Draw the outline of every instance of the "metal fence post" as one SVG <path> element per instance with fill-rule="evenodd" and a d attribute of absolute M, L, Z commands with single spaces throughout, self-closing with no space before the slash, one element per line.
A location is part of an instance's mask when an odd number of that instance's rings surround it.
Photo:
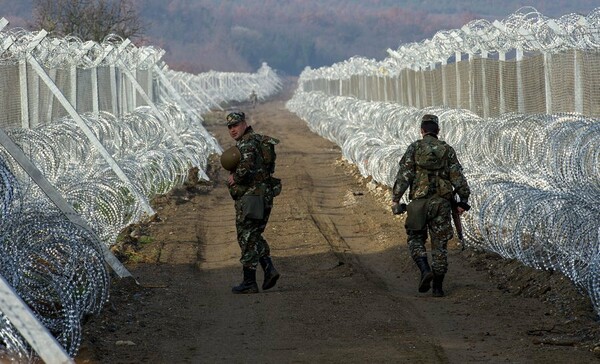
<path fill-rule="evenodd" d="M 45 72 L 43 68 L 29 51 L 27 58 L 28 62 L 41 79 L 44 81 L 51 92 L 59 101 L 73 119 L 95 148 L 109 165 L 119 178 L 120 180 L 124 182 L 130 191 L 136 198 L 141 205 L 143 210 L 149 215 L 153 215 L 154 211 L 147 201 L 146 197 L 140 194 L 110 154 L 105 148 L 85 122 L 69 102 L 58 88 L 49 75 Z M 40 38 L 36 44 L 32 44 L 32 49 L 36 47 L 43 38 Z M 46 32 L 42 30 L 43 34 L 45 36 Z"/>
<path fill-rule="evenodd" d="M 64 349 L 49 332 L 46 327 L 42 325 L 30 309 L 14 291 L 2 276 L 0 276 L 0 309 L 29 344 L 45 363 L 65 364 L 74 362 L 64 350 Z"/>
<path fill-rule="evenodd" d="M 469 110 L 474 111 L 474 89 L 475 85 L 473 71 L 474 56 L 471 52 L 468 55 L 468 63 L 469 67 L 468 78 L 469 76 L 468 85 L 469 83 L 468 94 L 469 104 L 468 106 Z"/>
<path fill-rule="evenodd" d="M 77 68 L 75 64 L 70 65 L 69 74 L 70 88 L 69 97 L 69 101 L 75 110 L 77 110 Z"/>
<path fill-rule="evenodd" d="M 506 53 L 502 51 L 499 54 L 499 68 L 498 72 L 499 72 L 498 78 L 499 86 L 499 114 L 501 115 L 506 112 L 505 96 L 504 89 L 504 84 L 503 80 L 504 78 L 504 69 L 506 58 Z"/>
<path fill-rule="evenodd" d="M 19 62 L 19 81 L 20 89 L 21 111 L 21 127 L 26 128 L 26 129 L 30 128 L 29 103 L 28 93 L 27 70 L 27 65 L 25 60 L 21 59 Z"/>
<path fill-rule="evenodd" d="M 406 68 L 404 70 L 406 81 L 406 85 L 407 93 L 406 91 L 408 104 L 407 106 L 415 106 L 413 100 L 413 82 L 410 78 L 410 71 L 412 71 L 412 69 Z"/>
<path fill-rule="evenodd" d="M 116 116 L 119 115 L 119 101 L 117 83 L 117 78 L 116 69 L 113 63 L 109 67 L 110 92 L 111 96 L 111 100 L 112 114 Z"/>
<path fill-rule="evenodd" d="M 459 63 L 461 62 L 462 58 L 462 53 L 460 52 L 455 52 L 455 68 L 456 90 L 456 106 L 457 108 L 461 108 L 461 81 L 459 69 Z"/>
<path fill-rule="evenodd" d="M 522 69 L 523 53 L 523 49 L 519 47 L 516 50 L 516 76 L 517 80 L 516 84 L 517 90 L 517 97 L 518 113 L 525 113 L 525 104 L 523 86 L 524 88 L 523 81 Z"/>
<path fill-rule="evenodd" d="M 441 63 L 441 68 L 442 88 L 442 102 L 444 106 L 448 107 L 448 101 L 447 84 L 446 75 L 447 59 L 443 59 Z"/>
<path fill-rule="evenodd" d="M 574 56 L 573 63 L 574 61 L 574 92 L 575 112 L 583 114 L 583 83 L 582 60 L 578 50 L 574 50 L 573 54 Z"/>
<path fill-rule="evenodd" d="M 551 68 L 552 59 L 552 55 L 547 52 L 543 52 L 544 66 L 544 70 L 545 98 L 546 114 L 552 114 L 552 105 L 551 74 L 552 66 Z"/>
<path fill-rule="evenodd" d="M 487 60 L 488 55 L 487 51 L 482 51 L 481 54 L 482 61 L 481 64 L 482 71 L 481 75 L 482 81 L 482 91 L 483 113 L 483 117 L 485 118 L 489 117 L 490 111 L 489 101 L 487 88 L 486 71 L 486 65 L 487 63 L 483 60 Z"/>

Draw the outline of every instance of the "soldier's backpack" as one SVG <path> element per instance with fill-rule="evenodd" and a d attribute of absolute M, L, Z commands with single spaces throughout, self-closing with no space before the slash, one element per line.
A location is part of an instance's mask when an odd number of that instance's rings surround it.
<path fill-rule="evenodd" d="M 442 141 L 438 141 L 434 144 L 421 139 L 418 142 L 415 152 L 415 157 L 417 180 L 429 180 L 429 184 L 435 194 L 448 199 L 452 196 L 453 188 L 450 180 L 448 168 L 449 156 L 450 149 L 449 145 Z"/>
<path fill-rule="evenodd" d="M 259 135 L 260 146 L 263 162 L 269 174 L 267 184 L 269 185 L 274 197 L 280 194 L 282 186 L 281 184 L 281 180 L 271 176 L 275 171 L 276 154 L 275 147 L 280 141 L 278 139 L 265 135 Z"/>
<path fill-rule="evenodd" d="M 261 151 L 263 162 L 267 167 L 270 174 L 273 174 L 275 170 L 275 164 L 277 156 L 275 150 L 275 146 L 280 142 L 278 139 L 265 135 L 260 135 L 261 141 Z"/>

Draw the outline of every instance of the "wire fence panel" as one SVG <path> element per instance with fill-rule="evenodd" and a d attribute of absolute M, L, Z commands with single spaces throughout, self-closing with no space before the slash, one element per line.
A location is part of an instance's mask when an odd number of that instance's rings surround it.
<path fill-rule="evenodd" d="M 331 95 L 351 96 L 370 101 L 395 101 L 405 106 L 418 107 L 441 106 L 468 109 L 483 117 L 498 115 L 507 112 L 538 113 L 575 112 L 590 116 L 600 116 L 599 96 L 594 86 L 600 83 L 600 7 L 586 16 L 570 14 L 557 19 L 547 18 L 532 8 L 526 7 L 501 21 L 474 20 L 459 29 L 439 32 L 431 39 L 401 46 L 398 50 L 388 49 L 389 57 L 379 62 L 358 57 L 327 67 L 305 70 L 298 81 L 303 91 L 321 91 Z M 407 96 L 390 99 L 381 89 L 381 83 L 393 85 Z M 349 78 L 353 87 L 340 93 L 335 83 Z M 503 85 L 494 87 L 494 80 L 501 81 Z"/>
<path fill-rule="evenodd" d="M 600 79 L 600 52 L 595 53 L 581 53 L 582 58 L 583 78 L 582 92 L 583 94 L 583 114 L 590 115 L 600 116 L 600 88 L 597 81 Z"/>
<path fill-rule="evenodd" d="M 433 107 L 422 109 L 405 107 L 394 103 L 370 102 L 350 97 L 328 96 L 319 92 L 303 92 L 298 90 L 286 106 L 305 120 L 313 131 L 339 145 L 345 158 L 355 164 L 363 176 L 372 176 L 376 182 L 389 186 L 393 186 L 400 158 L 409 144 L 419 138 L 418 131 L 419 120 L 423 114 L 432 113 L 439 115 L 442 138 L 455 147 L 473 191 L 470 201 L 474 209 L 464 217 L 467 242 L 470 246 L 496 252 L 507 258 L 517 259 L 533 267 L 560 271 L 589 293 L 598 312 L 600 312 L 597 258 L 600 253 L 600 230 L 597 222 L 600 218 L 600 209 L 597 203 L 600 198 L 600 125 L 596 120 L 573 114 L 505 114 L 497 118 L 484 119 L 465 110 Z"/>
<path fill-rule="evenodd" d="M 306 121 L 310 129 L 339 145 L 345 158 L 356 165 L 363 176 L 371 176 L 378 183 L 392 187 L 400 158 L 410 143 L 419 138 L 418 127 L 421 116 L 430 112 L 439 116 L 442 138 L 455 147 L 473 191 L 470 201 L 474 207 L 464 218 L 467 244 L 473 247 L 496 252 L 504 257 L 517 259 L 532 267 L 560 271 L 589 294 L 596 311 L 600 314 L 600 206 L 600 134 L 598 88 L 600 84 L 600 7 L 587 16 L 570 14 L 557 19 L 549 19 L 531 8 L 524 8 L 501 21 L 474 20 L 458 30 L 438 32 L 431 40 L 401 46 L 398 50 L 387 50 L 390 56 L 381 62 L 355 57 L 328 67 L 305 70 L 300 76 L 297 91 L 285 106 Z M 393 98 L 381 99 L 381 91 L 373 89 L 373 77 L 394 85 L 397 92 Z M 333 80 L 352 85 L 335 94 L 327 91 Z"/>
<path fill-rule="evenodd" d="M 120 277 L 129 274 L 108 249 L 123 228 L 144 218 L 152 211 L 146 202 L 155 195 L 165 193 L 184 182 L 191 167 L 199 167 L 199 178 L 208 178 L 204 172 L 209 154 L 223 152 L 217 141 L 202 125 L 202 115 L 231 101 L 247 101 L 253 88 L 262 100 L 278 92 L 282 84 L 278 76 L 265 64 L 255 73 L 215 73 L 193 75 L 169 71 L 165 64 L 158 64 L 165 51 L 151 47 L 136 47 L 127 40 L 111 37 L 101 44 L 71 38 L 47 38 L 44 32 L 11 31 L 0 31 L 0 107 L 4 111 L 0 117 L 0 232 L 0 273 L 10 287 L 0 300 L 0 350 L 21 361 L 54 360 L 62 350 L 71 357 L 77 353 L 81 340 L 81 320 L 85 315 L 98 313 L 108 299 L 109 265 Z M 32 327 L 24 316 L 29 309 L 41 325 Z M 53 352 L 45 338 L 53 336 L 62 349 Z"/>

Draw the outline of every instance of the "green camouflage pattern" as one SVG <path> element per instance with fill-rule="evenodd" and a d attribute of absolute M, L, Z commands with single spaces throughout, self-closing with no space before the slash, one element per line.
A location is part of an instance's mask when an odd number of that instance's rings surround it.
<path fill-rule="evenodd" d="M 453 237 L 453 231 L 451 219 L 451 204 L 449 200 L 438 196 L 435 196 L 428 199 L 426 206 L 426 214 L 427 228 L 420 230 L 411 230 L 407 229 L 408 243 L 409 250 L 412 258 L 427 257 L 427 251 L 425 245 L 429 232 L 431 244 L 431 250 L 432 262 L 431 267 L 433 272 L 438 275 L 446 273 L 448 268 L 447 255 L 447 242 Z"/>
<path fill-rule="evenodd" d="M 263 195 L 272 199 L 274 194 L 273 189 L 272 177 L 275 167 L 275 159 L 274 148 L 272 155 L 263 148 L 263 142 L 269 145 L 273 146 L 279 143 L 277 139 L 255 133 L 250 125 L 240 140 L 235 143 L 241 154 L 240 161 L 233 175 L 235 184 L 229 187 L 229 192 L 235 201 L 245 194 Z"/>
<path fill-rule="evenodd" d="M 262 219 L 256 219 L 246 218 L 243 213 L 244 209 L 242 199 L 235 200 L 237 241 L 240 247 L 241 253 L 240 261 L 243 266 L 248 267 L 256 268 L 261 257 L 270 255 L 270 248 L 268 243 L 262 235 L 266 227 L 271 211 L 271 207 L 265 208 L 264 214 Z"/>
<path fill-rule="evenodd" d="M 425 228 L 418 230 L 412 230 L 407 227 L 408 245 L 412 258 L 427 257 L 427 251 L 425 245 L 429 233 L 431 242 L 432 268 L 433 272 L 438 275 L 445 274 L 448 268 L 447 257 L 447 242 L 453 237 L 453 230 L 451 216 L 452 209 L 451 201 L 456 193 L 463 202 L 467 202 L 470 195 L 470 189 L 462 171 L 462 167 L 453 148 L 433 135 L 427 133 L 422 139 L 414 142 L 409 146 L 399 163 L 399 168 L 393 188 L 393 201 L 399 201 L 408 188 L 409 190 L 409 200 L 427 199 L 426 207 L 419 212 L 427 215 L 423 218 L 426 222 Z"/>
<path fill-rule="evenodd" d="M 399 163 L 400 167 L 393 188 L 393 200 L 398 201 L 409 187 L 409 199 L 427 198 L 436 195 L 449 199 L 456 193 L 466 203 L 470 195 L 470 190 L 455 152 L 451 146 L 432 135 L 425 135 L 423 139 L 413 142 L 407 149 Z"/>
<path fill-rule="evenodd" d="M 276 139 L 258 134 L 249 126 L 243 136 L 237 141 L 236 145 L 240 152 L 242 158 L 233 174 L 234 185 L 228 187 L 230 194 L 235 201 L 237 238 L 241 251 L 240 262 L 246 267 L 256 268 L 260 257 L 270 255 L 270 247 L 262 235 L 268 222 L 273 203 L 274 191 L 272 174 L 275 168 L 275 156 L 269 156 L 268 152 L 264 150 L 263 142 L 274 145 L 280 142 Z M 255 219 L 245 216 L 242 195 L 258 195 L 264 198 L 264 213 L 262 219 Z"/>

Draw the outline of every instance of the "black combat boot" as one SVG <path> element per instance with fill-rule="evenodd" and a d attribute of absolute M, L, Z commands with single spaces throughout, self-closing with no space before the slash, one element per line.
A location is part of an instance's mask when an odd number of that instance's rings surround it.
<path fill-rule="evenodd" d="M 442 283 L 445 275 L 443 274 L 434 274 L 433 281 L 433 286 L 432 295 L 435 297 L 443 297 L 444 293 L 442 287 Z"/>
<path fill-rule="evenodd" d="M 415 258 L 415 262 L 419 268 L 421 272 L 421 277 L 420 279 L 418 291 L 422 293 L 427 292 L 430 288 L 430 284 L 434 276 L 429 265 L 426 257 L 420 257 L 416 259 Z"/>
<path fill-rule="evenodd" d="M 259 259 L 259 262 L 264 271 L 264 281 L 262 285 L 262 289 L 265 290 L 272 288 L 276 283 L 280 276 L 278 272 L 274 267 L 271 258 L 268 256 L 264 256 Z"/>
<path fill-rule="evenodd" d="M 258 287 L 256 281 L 256 269 L 251 268 L 247 267 L 243 267 L 243 282 L 236 286 L 232 288 L 232 292 L 236 294 L 258 293 Z"/>

